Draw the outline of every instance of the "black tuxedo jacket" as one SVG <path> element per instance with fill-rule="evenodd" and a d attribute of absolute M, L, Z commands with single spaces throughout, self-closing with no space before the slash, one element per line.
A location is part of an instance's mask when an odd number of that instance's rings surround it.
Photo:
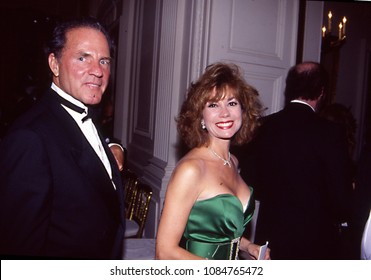
<path fill-rule="evenodd" d="M 319 117 L 308 105 L 297 103 L 290 103 L 282 111 L 265 117 L 256 137 L 243 154 L 239 154 L 242 177 L 255 189 L 257 198 L 260 202 L 260 206 L 256 229 L 256 243 L 261 244 L 269 241 L 272 259 L 332 259 L 337 257 L 336 249 L 337 229 L 338 224 L 346 221 L 349 213 L 351 185 L 351 170 L 344 130 L 336 125 Z"/>
<path fill-rule="evenodd" d="M 117 189 L 115 190 L 103 164 L 73 119 L 57 101 L 55 91 L 49 90 L 40 101 L 17 121 L 0 144 L 0 255 L 56 258 L 101 259 L 121 258 L 121 253 L 124 228 L 124 211 L 123 203 L 124 197 L 120 174 L 113 156 L 103 139 L 102 142 L 112 166 L 113 181 Z"/>

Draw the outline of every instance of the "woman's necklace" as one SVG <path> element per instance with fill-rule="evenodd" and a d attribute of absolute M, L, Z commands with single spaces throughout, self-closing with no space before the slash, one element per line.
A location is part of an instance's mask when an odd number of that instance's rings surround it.
<path fill-rule="evenodd" d="M 231 169 L 231 155 L 229 151 L 228 153 L 228 158 L 227 160 L 222 157 L 218 154 L 210 147 L 208 147 L 211 152 L 217 157 L 222 160 L 224 164 L 222 165 L 228 165 Z"/>

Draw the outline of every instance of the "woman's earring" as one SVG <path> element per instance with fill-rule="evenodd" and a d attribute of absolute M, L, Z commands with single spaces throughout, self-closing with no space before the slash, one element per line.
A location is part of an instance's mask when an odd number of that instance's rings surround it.
<path fill-rule="evenodd" d="M 205 123 L 203 119 L 201 122 L 201 127 L 204 131 L 206 128 Z"/>

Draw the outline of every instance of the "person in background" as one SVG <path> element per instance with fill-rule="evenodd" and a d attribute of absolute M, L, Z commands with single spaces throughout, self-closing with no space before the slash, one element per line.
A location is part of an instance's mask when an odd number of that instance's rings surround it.
<path fill-rule="evenodd" d="M 53 76 L 50 91 L 43 95 L 40 101 L 15 121 L 0 144 L 0 255 L 8 257 L 74 259 L 121 259 L 124 231 L 124 196 L 120 173 L 114 157 L 104 140 L 97 132 L 94 124 L 88 116 L 92 106 L 97 105 L 101 100 L 109 81 L 111 60 L 113 56 L 113 46 L 106 29 L 98 22 L 91 18 L 72 20 L 59 23 L 55 28 L 47 49 L 48 63 Z"/>
<path fill-rule="evenodd" d="M 370 234 L 371 230 L 370 222 L 366 221 L 370 219 L 371 203 L 371 146 L 369 142 L 366 142 L 365 146 L 363 147 L 358 165 L 354 193 L 354 200 L 352 212 L 351 226 L 356 252 L 357 259 L 361 256 L 362 259 L 371 258 Z M 362 235 L 364 235 L 364 241 L 362 244 Z M 363 251 L 360 250 L 362 246 Z"/>
<path fill-rule="evenodd" d="M 353 160 L 356 143 L 356 136 L 357 124 L 355 119 L 350 109 L 342 104 L 338 103 L 332 103 L 326 106 L 325 106 L 320 110 L 319 114 L 326 119 L 336 123 L 344 127 L 346 131 L 346 135 L 350 160 L 352 161 L 352 177 L 354 181 L 354 179 L 356 172 L 356 164 Z"/>
<path fill-rule="evenodd" d="M 252 138 L 254 130 L 257 126 L 261 108 L 257 91 L 245 82 L 237 66 L 232 64 L 216 63 L 207 67 L 203 75 L 189 88 L 187 97 L 182 106 L 181 111 L 177 119 L 178 130 L 183 140 L 191 150 L 181 159 L 174 170 L 168 186 L 163 210 L 159 226 L 156 243 L 156 259 L 233 259 L 238 258 L 238 250 L 246 251 L 254 258 L 258 257 L 260 246 L 252 243 L 243 235 L 246 226 L 250 221 L 254 212 L 254 193 L 252 188 L 246 185 L 240 176 L 238 162 L 235 156 L 230 153 L 230 145 L 246 143 Z M 269 260 L 269 249 L 264 256 L 264 258 Z"/>
<path fill-rule="evenodd" d="M 353 160 L 356 143 L 356 135 L 355 137 L 357 126 L 356 121 L 350 109 L 342 104 L 338 103 L 331 103 L 321 108 L 319 115 L 324 118 L 338 124 L 338 125 L 343 126 L 346 132 L 346 136 L 348 145 L 348 149 L 349 159 L 351 163 L 350 167 L 351 171 L 352 184 L 353 190 L 352 195 L 354 195 L 355 184 L 355 180 L 357 169 L 357 165 L 355 160 Z M 356 239 L 353 232 L 354 232 L 352 220 L 352 217 L 350 217 L 348 222 L 340 225 L 339 229 L 339 233 L 340 241 L 342 248 L 340 253 L 343 259 L 359 259 L 359 241 L 357 244 L 355 241 Z"/>
<path fill-rule="evenodd" d="M 259 243 L 269 241 L 272 259 L 296 260 L 321 259 L 339 259 L 342 253 L 338 251 L 339 245 L 339 227 L 349 220 L 352 186 L 348 148 L 344 128 L 320 117 L 316 112 L 319 108 L 321 100 L 324 96 L 327 76 L 320 64 L 313 62 L 304 62 L 290 68 L 286 80 L 285 96 L 286 100 L 286 105 L 284 109 L 276 113 L 264 117 L 256 136 L 243 153 L 239 154 L 242 177 L 256 189 L 256 197 L 260 204 L 256 228 L 255 242 Z"/>
<path fill-rule="evenodd" d="M 362 238 L 361 249 L 361 259 L 364 260 L 371 260 L 371 209 L 366 223 L 364 227 Z"/>

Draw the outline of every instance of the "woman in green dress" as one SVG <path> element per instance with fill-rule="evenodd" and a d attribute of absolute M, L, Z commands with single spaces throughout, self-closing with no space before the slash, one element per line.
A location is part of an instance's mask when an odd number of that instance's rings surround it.
<path fill-rule="evenodd" d="M 156 246 L 156 259 L 237 259 L 239 250 L 243 250 L 250 254 L 253 259 L 258 257 L 260 246 L 253 243 L 243 236 L 246 226 L 253 216 L 254 206 L 253 189 L 247 186 L 239 175 L 237 158 L 229 152 L 231 144 L 243 144 L 251 140 L 258 123 L 262 107 L 256 90 L 245 82 L 238 67 L 232 64 L 218 63 L 208 66 L 205 72 L 188 90 L 187 98 L 183 104 L 177 120 L 178 130 L 183 140 L 191 150 L 181 159 L 174 170 L 168 185 L 162 214 L 157 235 Z M 269 249 L 264 258 L 269 260 Z"/>

